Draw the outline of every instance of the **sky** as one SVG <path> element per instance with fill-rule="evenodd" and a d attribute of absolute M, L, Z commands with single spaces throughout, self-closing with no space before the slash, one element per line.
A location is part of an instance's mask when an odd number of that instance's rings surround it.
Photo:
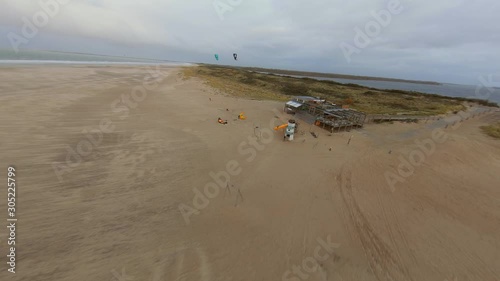
<path fill-rule="evenodd" d="M 0 48 L 37 49 L 163 59 L 167 60 L 299 70 L 468 84 L 476 84 L 480 76 L 492 75 L 499 81 L 493 86 L 500 86 L 500 23 L 500 0 L 351 0 L 285 0 L 97 0 L 0 0 Z M 233 60 L 232 53 L 238 53 L 238 61 Z M 219 54 L 220 60 L 215 60 L 214 53 Z"/>

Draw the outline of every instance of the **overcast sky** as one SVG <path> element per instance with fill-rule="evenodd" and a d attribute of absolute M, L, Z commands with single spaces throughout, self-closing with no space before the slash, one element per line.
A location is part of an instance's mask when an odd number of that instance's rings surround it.
<path fill-rule="evenodd" d="M 19 48 L 27 48 L 133 56 L 195 62 L 215 63 L 214 54 L 218 53 L 221 59 L 218 63 L 303 70 L 447 82 L 476 85 L 479 75 L 500 74 L 500 0 L 399 0 L 216 0 L 0 0 L 0 48 L 12 48 L 8 34 L 14 33 L 27 39 L 19 44 Z M 59 3 L 45 26 L 41 26 L 33 38 L 26 38 L 23 34 L 23 16 L 33 23 L 33 17 L 44 10 L 40 3 Z M 369 25 L 368 44 L 355 44 L 356 27 L 364 32 Z M 385 17 L 377 23 L 372 12 L 382 13 Z M 233 51 L 239 54 L 238 62 L 231 61 Z M 345 53 L 349 50 L 354 51 L 348 60 Z"/>

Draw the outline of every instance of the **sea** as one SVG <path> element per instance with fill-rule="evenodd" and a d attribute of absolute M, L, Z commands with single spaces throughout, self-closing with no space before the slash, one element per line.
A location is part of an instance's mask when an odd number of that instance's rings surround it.
<path fill-rule="evenodd" d="M 496 103 L 500 106 L 500 88 L 494 87 L 488 82 L 487 77 L 481 80 L 478 78 L 478 85 L 465 85 L 445 83 L 441 83 L 437 85 L 431 84 L 425 84 L 402 82 L 369 80 L 349 79 L 331 78 L 310 76 L 292 75 L 288 75 L 273 73 L 275 75 L 296 77 L 297 78 L 310 78 L 318 80 L 327 80 L 337 82 L 343 84 L 355 84 L 371 88 L 383 90 L 401 90 L 440 95 L 442 96 L 466 98 L 486 100 Z M 270 73 L 272 72 L 261 72 L 264 73 Z"/>
<path fill-rule="evenodd" d="M 122 56 L 114 56 L 76 53 L 52 51 L 38 50 L 20 50 L 17 53 L 10 49 L 0 49 L 0 68 L 2 65 L 23 64 L 92 64 L 115 65 L 141 65 L 160 64 L 176 66 L 183 66 L 192 65 L 192 63 L 153 59 Z"/>
<path fill-rule="evenodd" d="M 184 66 L 195 65 L 192 63 L 162 60 L 121 56 L 112 56 L 65 52 L 34 50 L 21 50 L 17 53 L 10 49 L 0 49 L 0 67 L 15 64 L 98 64 L 111 65 L 116 64 L 137 65 L 160 64 L 174 66 Z M 333 81 L 344 84 L 356 84 L 367 87 L 378 89 L 389 89 L 411 91 L 454 97 L 471 98 L 487 100 L 496 103 L 500 105 L 500 88 L 489 85 L 485 85 L 478 79 L 477 85 L 464 85 L 444 83 L 437 85 L 400 82 L 369 80 L 345 79 L 291 75 L 284 75 L 294 77 Z M 486 78 L 481 81 L 488 81 Z"/>

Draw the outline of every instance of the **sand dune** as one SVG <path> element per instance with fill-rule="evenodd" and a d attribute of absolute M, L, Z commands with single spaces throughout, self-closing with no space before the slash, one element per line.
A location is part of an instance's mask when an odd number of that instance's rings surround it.
<path fill-rule="evenodd" d="M 293 142 L 282 142 L 282 133 L 269 129 L 286 121 L 290 116 L 282 113 L 282 103 L 239 99 L 217 94 L 197 79 L 183 80 L 177 68 L 80 66 L 20 67 L 0 68 L 0 157 L 3 169 L 12 164 L 17 168 L 17 264 L 15 280 L 222 280 L 368 280 L 436 280 L 500 280 L 500 142 L 481 133 L 479 127 L 500 120 L 500 111 L 487 112 L 485 108 L 471 108 L 469 119 L 447 127 L 443 120 L 425 124 L 371 124 L 360 130 L 332 134 L 299 121 L 299 133 Z M 6 268 L 7 232 L 0 231 L 1 276 L 11 277 Z M 415 165 L 399 174 L 398 166 L 419 153 L 425 156 Z M 400 178 L 392 186 L 386 178 L 390 172 Z M 416 141 L 428 144 L 428 154 L 417 145 Z M 433 138 L 434 128 L 441 128 L 441 138 Z M 229 121 L 227 125 L 217 124 L 218 116 Z M 242 111 L 249 119 L 236 120 Z M 1 199 L 0 209 L 6 210 L 6 200 Z M 1 188 L 0 196 L 6 199 L 6 188 Z M 310 129 L 320 137 L 311 137 Z"/>

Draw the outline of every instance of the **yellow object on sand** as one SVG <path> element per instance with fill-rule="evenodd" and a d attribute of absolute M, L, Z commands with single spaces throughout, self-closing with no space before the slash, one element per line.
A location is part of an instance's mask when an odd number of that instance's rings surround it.
<path fill-rule="evenodd" d="M 284 124 L 283 124 L 275 127 L 274 130 L 276 130 L 276 131 L 287 127 L 288 125 L 288 123 Z"/>
<path fill-rule="evenodd" d="M 238 119 L 243 120 L 247 119 L 246 118 L 246 115 L 245 117 L 243 112 L 239 114 L 241 115 L 238 116 Z"/>

